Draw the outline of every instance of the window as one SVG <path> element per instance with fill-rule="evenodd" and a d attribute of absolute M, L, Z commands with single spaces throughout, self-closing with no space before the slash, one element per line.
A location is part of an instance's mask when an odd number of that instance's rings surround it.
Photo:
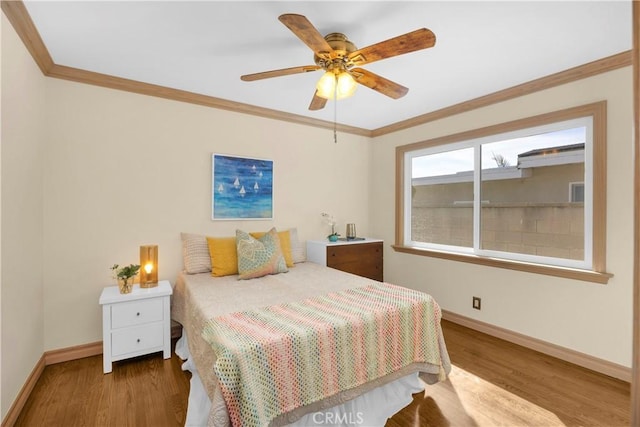
<path fill-rule="evenodd" d="M 569 198 L 570 202 L 575 203 L 579 203 L 584 202 L 584 182 L 571 182 L 570 185 L 570 193 Z"/>
<path fill-rule="evenodd" d="M 606 103 L 602 102 L 404 146 L 397 148 L 397 205 L 396 250 L 537 272 L 604 283 L 611 276 L 604 271 L 604 218 L 606 205 L 605 136 Z"/>

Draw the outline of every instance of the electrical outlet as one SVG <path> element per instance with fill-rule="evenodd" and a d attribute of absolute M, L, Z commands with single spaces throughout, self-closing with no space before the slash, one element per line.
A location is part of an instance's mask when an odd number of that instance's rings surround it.
<path fill-rule="evenodd" d="M 474 309 L 481 310 L 481 298 L 479 297 L 475 297 L 474 295 L 472 302 L 472 306 Z"/>

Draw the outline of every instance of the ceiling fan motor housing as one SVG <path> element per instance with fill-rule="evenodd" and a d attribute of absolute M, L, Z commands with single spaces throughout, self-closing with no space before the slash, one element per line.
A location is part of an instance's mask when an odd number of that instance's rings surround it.
<path fill-rule="evenodd" d="M 346 70 L 352 66 L 353 66 L 348 59 L 349 54 L 357 50 L 356 46 L 342 33 L 329 33 L 324 38 L 332 49 L 333 49 L 335 57 L 331 59 L 331 53 L 329 52 L 319 52 L 323 57 L 314 54 L 314 62 L 325 70 L 338 72 Z"/>

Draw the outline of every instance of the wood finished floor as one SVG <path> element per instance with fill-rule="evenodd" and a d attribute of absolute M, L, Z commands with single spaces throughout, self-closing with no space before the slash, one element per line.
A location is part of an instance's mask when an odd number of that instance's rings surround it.
<path fill-rule="evenodd" d="M 427 387 L 425 392 L 414 395 L 413 402 L 387 422 L 387 427 L 424 426 L 627 426 L 630 421 L 630 388 L 628 384 L 443 320 L 445 338 L 454 367 L 448 381 Z M 185 417 L 190 374 L 180 370 L 181 362 L 175 355 L 169 360 L 164 360 L 158 354 L 115 363 L 112 374 L 102 375 L 102 357 L 98 356 L 47 366 L 17 421 L 16 426 L 134 426 L 138 427 L 183 426 Z"/>

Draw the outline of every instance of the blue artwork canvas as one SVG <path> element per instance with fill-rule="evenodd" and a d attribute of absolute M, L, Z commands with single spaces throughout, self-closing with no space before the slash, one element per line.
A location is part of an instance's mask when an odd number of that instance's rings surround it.
<path fill-rule="evenodd" d="M 226 155 L 212 154 L 212 220 L 248 219 L 273 219 L 273 160 L 246 158 Z"/>

